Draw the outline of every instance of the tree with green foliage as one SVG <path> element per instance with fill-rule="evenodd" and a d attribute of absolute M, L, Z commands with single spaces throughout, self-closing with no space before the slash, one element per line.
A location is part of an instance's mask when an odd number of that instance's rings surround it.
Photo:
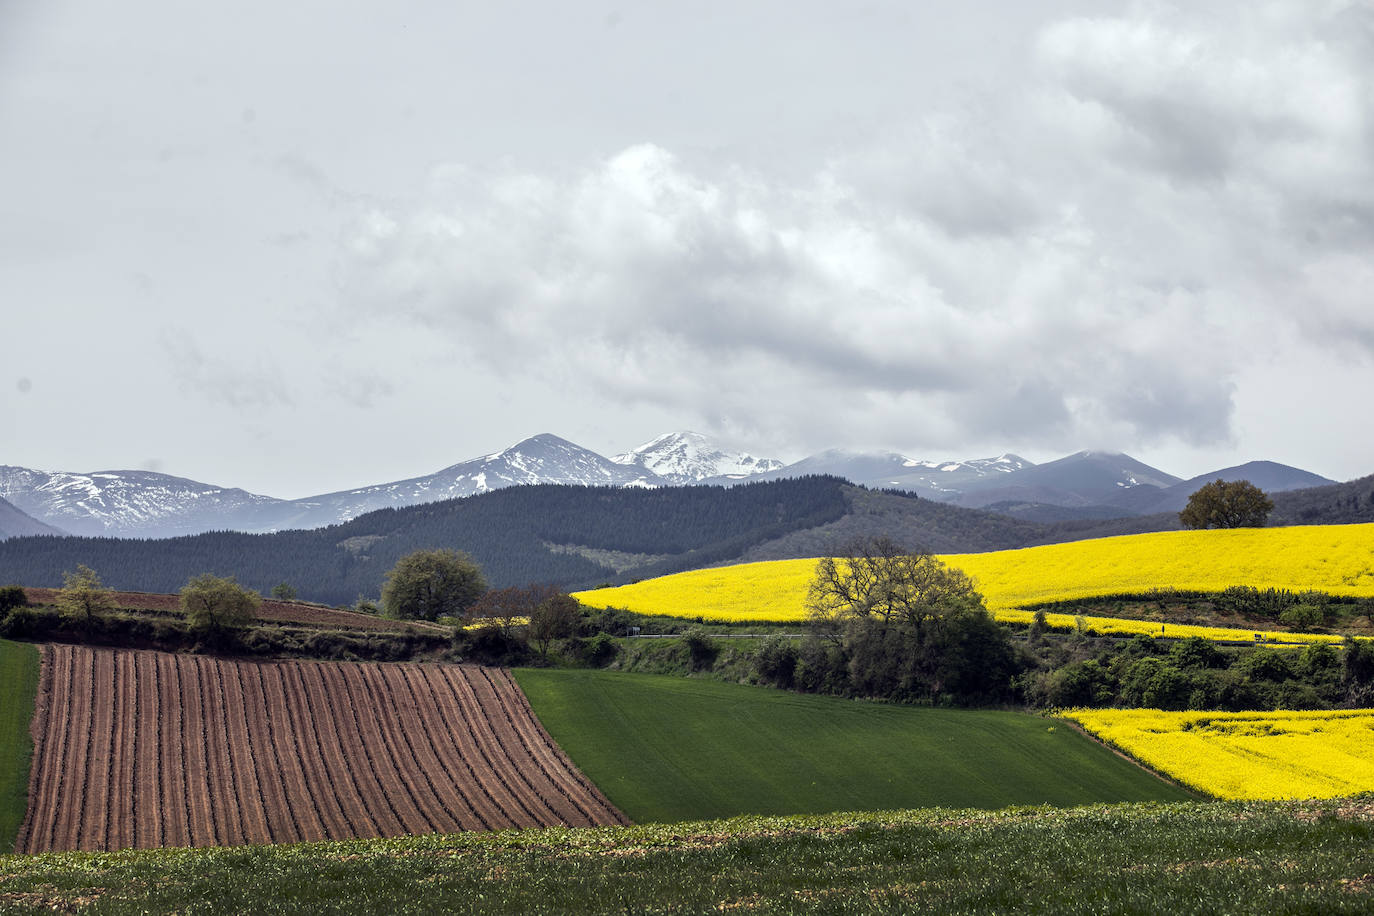
<path fill-rule="evenodd" d="M 15 608 L 20 608 L 28 605 L 28 600 L 24 588 L 18 585 L 7 585 L 0 588 L 0 618 Z"/>
<path fill-rule="evenodd" d="M 848 688 L 863 695 L 932 701 L 948 698 L 960 702 L 999 701 L 1007 696 L 1017 664 L 1005 631 L 989 616 L 982 598 L 967 575 L 926 552 L 905 550 L 886 537 L 855 541 L 839 556 L 820 559 L 807 595 L 811 621 L 818 632 L 830 632 L 840 643 L 847 658 Z"/>
<path fill-rule="evenodd" d="M 297 590 L 287 582 L 283 581 L 272 588 L 271 595 L 274 599 L 289 601 L 297 598 Z"/>
<path fill-rule="evenodd" d="M 1219 479 L 1201 487 L 1190 496 L 1187 506 L 1179 514 L 1180 523 L 1191 529 L 1233 528 L 1242 527 L 1263 527 L 1274 506 L 1273 502 L 1263 491 L 1246 480 L 1229 482 Z"/>
<path fill-rule="evenodd" d="M 80 620 L 88 626 L 102 615 L 115 608 L 114 590 L 104 587 L 97 573 L 87 566 L 79 564 L 75 573 L 63 572 L 64 584 L 57 595 L 57 606 L 63 614 Z"/>
<path fill-rule="evenodd" d="M 206 573 L 191 579 L 180 591 L 181 608 L 191 626 L 196 629 L 217 632 L 245 626 L 253 621 L 261 604 L 260 594 L 238 584 L 233 577 L 224 578 Z"/>
<path fill-rule="evenodd" d="M 382 589 L 381 600 L 384 613 L 391 618 L 434 620 L 444 616 L 461 617 L 487 590 L 487 584 L 479 565 L 466 553 L 449 549 L 417 550 L 402 557 L 388 573 Z"/>

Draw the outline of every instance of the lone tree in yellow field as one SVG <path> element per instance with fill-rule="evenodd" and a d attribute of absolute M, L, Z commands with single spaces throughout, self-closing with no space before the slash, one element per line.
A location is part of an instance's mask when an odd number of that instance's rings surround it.
<path fill-rule="evenodd" d="M 907 551 L 885 537 L 855 542 L 839 556 L 820 559 L 808 595 L 808 607 L 818 632 L 830 632 L 839 645 L 826 663 L 832 670 L 829 682 L 844 683 L 845 693 L 926 702 L 984 703 L 1005 701 L 1011 694 L 1011 678 L 1017 667 L 1007 634 L 991 618 L 971 578 L 924 551 Z"/>
<path fill-rule="evenodd" d="M 1246 480 L 1227 482 L 1219 479 L 1205 485 L 1192 494 L 1185 509 L 1179 513 L 1180 522 L 1187 528 L 1196 529 L 1254 527 L 1264 527 L 1269 513 L 1274 507 L 1272 500 L 1260 489 Z"/>

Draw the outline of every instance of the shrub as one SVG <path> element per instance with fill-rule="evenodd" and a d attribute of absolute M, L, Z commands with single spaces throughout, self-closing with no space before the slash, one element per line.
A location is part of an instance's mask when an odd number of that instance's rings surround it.
<path fill-rule="evenodd" d="M 27 597 L 23 587 L 16 585 L 0 586 L 0 618 L 16 608 L 26 607 L 28 603 Z"/>

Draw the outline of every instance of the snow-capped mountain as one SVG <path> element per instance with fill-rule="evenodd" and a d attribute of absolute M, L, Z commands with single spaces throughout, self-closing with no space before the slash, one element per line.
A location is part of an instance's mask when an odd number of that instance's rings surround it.
<path fill-rule="evenodd" d="M 953 461 L 931 461 L 915 459 L 895 452 L 869 452 L 844 449 L 831 449 L 807 457 L 782 468 L 760 474 L 757 479 L 768 480 L 817 474 L 835 475 L 871 488 L 880 489 L 888 488 L 906 490 L 940 500 L 953 500 L 970 487 L 984 481 L 994 480 L 1035 465 L 1015 455 L 1007 454 L 994 458 Z"/>
<path fill-rule="evenodd" d="M 618 464 L 559 437 L 547 433 L 527 439 L 502 451 L 462 462 L 426 476 L 294 500 L 284 500 L 145 471 L 106 471 L 87 474 L 37 471 L 18 467 L 0 467 L 0 496 L 34 518 L 72 534 L 123 537 L 169 537 L 215 530 L 258 532 L 295 528 L 314 528 L 343 522 L 369 511 L 468 496 L 508 486 L 543 483 L 620 486 L 663 486 L 668 482 L 641 468 Z"/>
<path fill-rule="evenodd" d="M 642 468 L 618 464 L 598 454 L 552 434 L 539 434 L 499 452 L 462 462 L 426 476 L 296 500 L 290 504 L 291 511 L 277 521 L 276 528 L 311 528 L 340 522 L 380 508 L 399 507 L 473 495 L 505 487 L 530 484 L 565 484 L 615 486 L 661 486 L 667 482 Z"/>
<path fill-rule="evenodd" d="M 166 537 L 230 527 L 255 531 L 255 524 L 284 501 L 234 488 L 226 488 L 149 471 L 120 470 L 86 473 L 50 472 L 0 465 L 0 496 L 33 518 L 71 534 L 93 536 L 135 536 Z"/>
<path fill-rule="evenodd" d="M 761 459 L 745 453 L 722 450 L 706 436 L 690 431 L 663 434 L 629 452 L 613 456 L 610 460 L 618 464 L 640 468 L 674 484 L 691 484 L 711 478 L 721 477 L 739 479 L 783 468 L 783 463 L 773 459 Z"/>

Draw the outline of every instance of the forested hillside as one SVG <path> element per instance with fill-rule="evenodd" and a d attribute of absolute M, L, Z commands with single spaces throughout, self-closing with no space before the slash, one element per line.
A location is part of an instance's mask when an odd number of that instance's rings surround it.
<path fill-rule="evenodd" d="M 493 586 L 551 583 L 573 589 L 615 584 L 716 564 L 827 555 L 857 537 L 886 534 L 906 546 L 941 553 L 978 552 L 1180 528 L 1176 512 L 1116 519 L 1082 519 L 1045 524 L 942 503 L 900 492 L 866 490 L 835 477 L 815 476 L 728 487 L 609 488 L 549 485 L 514 487 L 467 498 L 373 512 L 344 524 L 316 530 L 255 534 L 220 532 L 160 540 L 25 536 L 0 542 L 0 582 L 55 587 L 78 563 L 93 567 L 110 587 L 171 593 L 202 572 L 233 576 L 262 592 L 286 581 L 304 598 L 337 605 L 378 594 L 385 572 L 405 553 L 421 548 L 450 547 L 467 551 L 479 561 Z M 1277 494 L 1271 524 L 1306 524 L 1374 521 L 1374 476 L 1349 483 Z"/>
<path fill-rule="evenodd" d="M 835 478 L 812 477 L 729 488 L 705 487 L 638 489 L 544 485 L 510 488 L 473 497 L 370 513 L 344 524 L 316 530 L 255 534 L 220 532 L 160 540 L 28 537 L 0 543 L 0 581 L 51 587 L 61 585 L 63 572 L 83 563 L 98 571 L 106 585 L 120 589 L 162 592 L 178 591 L 190 577 L 205 572 L 234 577 L 261 592 L 286 581 L 303 597 L 338 605 L 378 594 L 384 574 L 405 552 L 440 545 L 468 551 L 482 566 L 492 586 L 547 582 L 575 588 L 677 571 L 739 556 L 753 544 L 832 521 L 846 513 L 845 483 Z"/>

